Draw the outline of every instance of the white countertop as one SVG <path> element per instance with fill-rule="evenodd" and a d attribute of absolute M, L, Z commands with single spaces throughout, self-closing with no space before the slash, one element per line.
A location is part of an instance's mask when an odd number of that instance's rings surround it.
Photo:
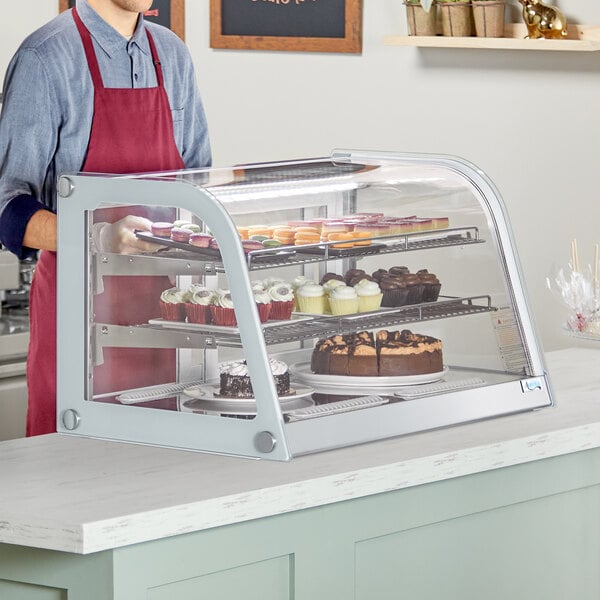
<path fill-rule="evenodd" d="M 372 443 L 293 459 L 287 463 L 243 459 L 66 436 L 56 434 L 0 443 L 0 542 L 79 553 L 89 553 L 408 487 L 593 448 L 600 445 L 600 349 L 575 348 L 548 353 L 547 362 L 557 403 L 556 407 Z"/>

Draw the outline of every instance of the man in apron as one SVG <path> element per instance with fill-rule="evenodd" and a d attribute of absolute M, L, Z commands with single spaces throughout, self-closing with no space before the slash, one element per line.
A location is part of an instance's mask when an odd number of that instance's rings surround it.
<path fill-rule="evenodd" d="M 206 122 L 190 56 L 182 41 L 166 28 L 145 22 L 142 13 L 150 8 L 152 0 L 77 0 L 76 7 L 62 14 L 24 40 L 8 68 L 4 88 L 4 103 L 0 121 L 0 242 L 22 259 L 41 250 L 30 294 L 31 334 L 27 372 L 29 400 L 26 434 L 37 435 L 56 431 L 56 177 L 62 172 L 134 173 L 210 166 L 210 151 Z M 106 348 L 103 365 L 94 370 L 94 393 L 99 393 L 175 380 L 174 350 Z M 93 300 L 96 321 L 125 325 L 142 322 L 157 315 L 158 298 L 169 282 L 157 277 L 105 277 L 104 292 Z M 149 229 L 152 220 L 165 220 L 165 213 L 147 213 L 141 206 L 94 211 L 95 229 L 101 231 L 98 239 L 109 240 L 111 252 L 130 252 L 151 250 L 132 234 L 133 229 Z"/>

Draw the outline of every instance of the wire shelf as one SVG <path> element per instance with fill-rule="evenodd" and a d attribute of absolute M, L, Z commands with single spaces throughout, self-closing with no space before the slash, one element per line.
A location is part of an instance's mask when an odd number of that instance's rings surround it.
<path fill-rule="evenodd" d="M 387 308 L 371 312 L 340 316 L 324 315 L 316 315 L 310 318 L 296 321 L 292 320 L 262 328 L 265 341 L 268 345 L 293 342 L 353 332 L 366 329 L 378 329 L 412 323 L 489 312 L 496 310 L 491 304 L 491 296 L 484 295 L 461 298 L 443 297 L 437 301 L 394 308 Z M 210 338 L 216 346 L 238 347 L 242 345 L 239 332 L 236 328 L 230 333 L 222 331 L 217 332 L 208 327 L 205 332 L 200 325 L 193 325 L 193 331 L 196 336 Z M 190 329 L 183 324 L 167 321 L 151 327 L 189 333 Z"/>

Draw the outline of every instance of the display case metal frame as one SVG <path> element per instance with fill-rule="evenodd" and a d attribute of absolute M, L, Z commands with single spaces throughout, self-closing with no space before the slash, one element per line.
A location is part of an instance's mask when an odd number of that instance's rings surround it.
<path fill-rule="evenodd" d="M 186 181 L 186 172 L 128 176 L 77 174 L 61 176 L 59 183 L 58 214 L 58 378 L 57 429 L 63 433 L 250 457 L 287 460 L 297 455 L 552 405 L 552 394 L 527 301 L 508 221 L 499 193 L 488 178 L 474 165 L 454 157 L 334 150 L 330 159 L 338 163 L 380 162 L 440 167 L 458 174 L 472 190 L 496 230 L 501 263 L 528 363 L 528 373 L 481 388 L 467 389 L 429 397 L 311 419 L 285 422 L 268 365 L 267 340 L 255 307 L 249 273 L 249 258 L 244 254 L 234 222 L 221 201 L 206 188 Z M 219 241 L 222 261 L 219 265 L 180 261 L 112 255 L 123 270 L 129 261 L 145 273 L 209 273 L 222 269 L 227 275 L 238 320 L 239 339 L 249 367 L 256 396 L 257 413 L 254 419 L 236 419 L 94 402 L 90 400 L 90 383 L 85 377 L 89 358 L 101 348 L 103 335 L 127 339 L 128 335 L 144 337 L 143 345 L 158 347 L 199 348 L 215 346 L 219 341 L 203 332 L 154 331 L 150 328 L 106 326 L 92 321 L 90 292 L 101 279 L 100 269 L 90 250 L 91 236 L 90 212 L 106 205 L 107 197 L 113 205 L 138 204 L 141 197 L 145 206 L 173 206 L 199 216 Z M 487 300 L 481 310 L 491 309 Z"/>

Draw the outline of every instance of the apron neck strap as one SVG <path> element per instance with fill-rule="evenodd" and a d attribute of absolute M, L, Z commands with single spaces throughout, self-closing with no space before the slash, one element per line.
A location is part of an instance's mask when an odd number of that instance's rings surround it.
<path fill-rule="evenodd" d="M 82 21 L 75 7 L 72 7 L 72 15 L 80 35 L 83 45 L 91 77 L 95 88 L 104 88 L 103 82 L 96 55 L 93 45 L 90 33 Z M 163 75 L 160 61 L 158 56 L 153 38 L 146 28 L 146 33 L 148 40 L 155 71 L 158 87 L 164 87 L 164 82 Z"/>

